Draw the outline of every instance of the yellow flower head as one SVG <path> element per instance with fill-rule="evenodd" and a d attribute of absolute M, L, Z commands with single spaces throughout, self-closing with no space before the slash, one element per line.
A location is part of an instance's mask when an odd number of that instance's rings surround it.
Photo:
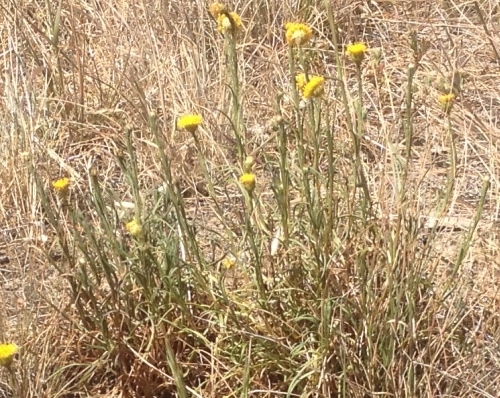
<path fill-rule="evenodd" d="M 9 367 L 13 361 L 14 357 L 14 356 L 18 351 L 18 346 L 15 344 L 9 343 L 11 344 L 0 344 L 0 366 Z"/>
<path fill-rule="evenodd" d="M 303 73 L 301 73 L 297 75 L 295 79 L 297 88 L 300 92 L 302 92 L 307 83 L 306 75 Z"/>
<path fill-rule="evenodd" d="M 321 76 L 314 76 L 312 77 L 311 77 L 308 83 L 304 86 L 302 94 L 303 98 L 307 99 L 320 97 L 324 92 L 324 78 Z"/>
<path fill-rule="evenodd" d="M 285 34 L 286 40 L 289 46 L 302 46 L 306 44 L 312 37 L 312 31 L 310 27 L 306 25 L 301 23 L 290 22 L 285 25 L 286 32 Z"/>
<path fill-rule="evenodd" d="M 192 115 L 186 115 L 179 118 L 177 122 L 177 127 L 180 129 L 184 129 L 192 133 L 194 133 L 202 122 L 203 120 L 201 115 L 196 115 L 190 114 Z"/>
<path fill-rule="evenodd" d="M 354 62 L 358 65 L 360 65 L 364 58 L 367 48 L 365 44 L 361 42 L 357 43 L 355 43 L 348 46 L 347 47 L 347 54 L 349 55 L 353 62 Z"/>
<path fill-rule="evenodd" d="M 217 19 L 218 18 L 220 14 L 227 12 L 226 8 L 223 4 L 218 2 L 213 2 L 209 7 L 209 11 L 212 16 Z"/>
<path fill-rule="evenodd" d="M 221 265 L 226 269 L 230 269 L 233 268 L 236 263 L 235 259 L 227 257 L 221 261 Z"/>
<path fill-rule="evenodd" d="M 242 28 L 242 23 L 241 19 L 239 15 L 233 12 L 224 12 L 217 17 L 218 27 L 219 32 L 224 33 L 229 33 L 236 34 L 240 32 Z"/>
<path fill-rule="evenodd" d="M 438 101 L 440 104 L 442 110 L 446 113 L 449 114 L 454 103 L 456 96 L 452 93 L 449 94 L 445 95 L 441 95 L 438 97 Z"/>
<path fill-rule="evenodd" d="M 140 223 L 138 222 L 136 218 L 134 218 L 129 222 L 125 224 L 125 227 L 128 232 L 134 237 L 138 237 L 142 235 L 142 227 Z"/>
<path fill-rule="evenodd" d="M 242 185 L 245 189 L 250 195 L 252 194 L 255 188 L 256 184 L 256 177 L 254 174 L 250 173 L 244 173 L 244 174 L 240 176 L 239 180 Z"/>
<path fill-rule="evenodd" d="M 52 182 L 53 189 L 54 188 L 57 192 L 64 193 L 68 190 L 68 189 L 70 181 L 69 178 L 62 178 L 60 179 Z"/>

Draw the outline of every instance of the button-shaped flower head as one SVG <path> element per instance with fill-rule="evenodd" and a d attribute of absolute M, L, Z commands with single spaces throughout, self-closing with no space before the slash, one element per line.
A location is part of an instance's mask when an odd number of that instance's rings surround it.
<path fill-rule="evenodd" d="M 256 185 L 256 178 L 255 174 L 249 173 L 244 173 L 244 174 L 240 176 L 239 180 L 241 184 L 244 188 L 249 194 L 250 195 L 252 195 Z"/>
<path fill-rule="evenodd" d="M 189 114 L 191 115 L 185 115 L 179 118 L 177 122 L 177 127 L 180 129 L 184 129 L 192 133 L 194 133 L 202 122 L 203 120 L 201 115 Z"/>
<path fill-rule="evenodd" d="M 209 11 L 214 18 L 216 19 L 223 13 L 227 12 L 225 5 L 219 2 L 213 2 L 209 7 Z"/>
<path fill-rule="evenodd" d="M 447 114 L 449 114 L 450 113 L 456 98 L 455 94 L 452 93 L 444 95 L 440 95 L 438 98 L 438 101 L 440 105 L 442 110 Z"/>
<path fill-rule="evenodd" d="M 358 42 L 350 45 L 347 48 L 347 53 L 353 62 L 360 66 L 365 56 L 367 49 L 366 45 L 362 42 Z"/>
<path fill-rule="evenodd" d="M 304 24 L 294 22 L 290 22 L 285 25 L 286 32 L 285 34 L 286 40 L 289 46 L 303 46 L 308 43 L 308 42 L 312 37 L 312 31 L 310 27 Z"/>
<path fill-rule="evenodd" d="M 12 343 L 7 343 L 9 344 L 0 344 L 0 366 L 9 367 L 12 363 L 15 355 L 18 351 L 18 347 L 17 345 Z"/>
<path fill-rule="evenodd" d="M 235 35 L 241 31 L 243 26 L 241 19 L 239 15 L 233 12 L 222 12 L 217 18 L 218 28 L 219 32 L 224 33 L 231 33 Z"/>
<path fill-rule="evenodd" d="M 140 237 L 142 234 L 142 227 L 138 220 L 135 218 L 129 222 L 125 224 L 125 227 L 131 236 L 136 237 Z"/>
<path fill-rule="evenodd" d="M 321 76 L 312 76 L 309 81 L 305 85 L 303 88 L 302 95 L 304 99 L 316 98 L 320 97 L 324 92 L 324 78 Z"/>
<path fill-rule="evenodd" d="M 63 194 L 67 192 L 69 187 L 70 181 L 70 179 L 68 178 L 62 178 L 52 182 L 52 186 L 58 193 Z"/>

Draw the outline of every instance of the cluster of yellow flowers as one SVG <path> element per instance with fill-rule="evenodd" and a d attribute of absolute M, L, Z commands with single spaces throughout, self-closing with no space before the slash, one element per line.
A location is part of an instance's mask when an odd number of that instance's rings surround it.
<path fill-rule="evenodd" d="M 240 16 L 233 12 L 229 12 L 224 4 L 215 1 L 209 8 L 211 15 L 217 20 L 218 30 L 222 33 L 229 33 L 236 34 L 243 28 Z M 296 75 L 296 86 L 304 99 L 317 98 L 323 96 L 325 80 L 323 76 L 308 76 L 303 73 Z M 285 36 L 287 44 L 291 47 L 301 47 L 306 45 L 313 37 L 312 29 L 306 24 L 295 22 L 287 22 L 285 26 Z M 256 185 L 256 176 L 251 171 L 253 163 L 253 158 L 247 158 L 242 175 L 240 176 L 239 181 L 245 190 L 252 195 Z M 203 121 L 202 116 L 197 114 L 188 114 L 179 118 L 177 122 L 178 128 L 194 134 Z M 368 47 L 360 41 L 347 46 L 346 53 L 353 62 L 359 67 L 363 61 Z M 449 113 L 455 101 L 455 94 L 450 94 L 438 96 L 438 101 L 443 111 Z M 142 236 L 142 226 L 136 218 L 125 224 L 127 231 L 134 237 Z M 70 182 L 69 178 L 62 178 L 56 181 L 52 182 L 52 186 L 58 193 L 63 194 L 67 193 Z M 2 355 L 14 346 L 0 345 L 0 366 L 2 362 Z"/>
<path fill-rule="evenodd" d="M 308 76 L 303 73 L 301 73 L 296 76 L 296 86 L 304 99 L 316 98 L 320 97 L 324 92 L 324 83 L 325 81 L 323 76 Z M 285 24 L 285 37 L 288 45 L 292 47 L 301 47 L 307 44 L 312 39 L 312 29 L 308 26 L 304 24 L 296 22 L 289 22 Z"/>

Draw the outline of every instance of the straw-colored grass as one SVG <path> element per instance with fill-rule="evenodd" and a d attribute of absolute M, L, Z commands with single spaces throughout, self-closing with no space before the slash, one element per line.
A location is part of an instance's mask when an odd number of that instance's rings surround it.
<path fill-rule="evenodd" d="M 500 50 L 500 10 L 496 1 L 356 1 L 262 0 L 227 2 L 218 23 L 204 1 L 9 0 L 0 4 L 0 29 L 2 80 L 0 87 L 0 219 L 0 342 L 14 342 L 20 349 L 12 365 L 0 369 L 0 396 L 24 397 L 497 397 L 500 390 L 499 224 Z M 301 22 L 312 28 L 312 38 L 301 36 L 285 35 L 286 22 Z M 182 115 L 202 115 L 198 128 L 176 125 Z M 305 95 L 295 76 L 300 73 L 317 85 Z M 346 50 L 355 42 L 368 47 L 363 59 Z M 59 178 L 70 178 L 70 187 L 52 186 Z"/>

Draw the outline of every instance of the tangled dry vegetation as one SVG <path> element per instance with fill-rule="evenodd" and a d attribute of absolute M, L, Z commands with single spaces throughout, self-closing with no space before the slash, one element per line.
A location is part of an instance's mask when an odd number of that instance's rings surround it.
<path fill-rule="evenodd" d="M 6 0 L 0 6 L 1 119 L 0 210 L 0 342 L 15 342 L 20 350 L 12 366 L 0 370 L 0 392 L 9 397 L 372 397 L 497 397 L 500 390 L 499 260 L 500 74 L 500 10 L 497 1 L 359 1 L 262 0 L 227 2 L 218 26 L 205 1 Z M 325 79 L 317 98 L 302 99 L 294 77 L 300 73 Z M 295 36 L 293 47 L 284 39 L 286 22 L 303 22 L 312 28 L 312 38 Z M 203 116 L 198 128 L 177 129 L 177 120 L 186 113 Z M 368 49 L 362 62 L 346 55 L 347 45 L 364 42 Z M 453 94 L 452 103 L 439 103 L 438 96 Z"/>

